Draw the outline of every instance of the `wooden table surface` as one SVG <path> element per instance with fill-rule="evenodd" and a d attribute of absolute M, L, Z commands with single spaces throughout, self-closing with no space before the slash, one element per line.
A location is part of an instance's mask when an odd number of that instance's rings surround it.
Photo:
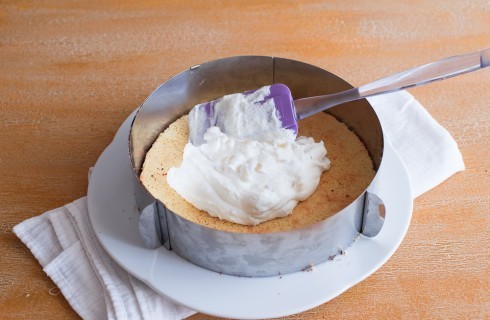
<path fill-rule="evenodd" d="M 12 233 L 12 227 L 22 221 L 84 196 L 87 188 L 87 171 L 110 141 L 121 123 L 158 85 L 176 73 L 198 63 L 222 57 L 248 54 L 284 57 L 304 61 L 331 71 L 357 86 L 391 73 L 441 58 L 490 46 L 490 4 L 489 0 L 473 1 L 164 1 L 145 0 L 131 3 L 112 1 L 34 1 L 2 0 L 0 5 L 0 165 L 2 170 L 0 188 L 0 319 L 66 319 L 78 317 L 61 295 L 51 295 L 54 285 L 28 250 Z M 360 318 L 490 319 L 490 181 L 489 177 L 490 99 L 490 69 L 477 72 L 410 91 L 452 135 L 458 143 L 466 164 L 466 170 L 415 200 L 412 221 L 405 239 L 392 258 L 372 276 L 333 300 L 289 319 Z M 197 314 L 190 319 L 210 319 L 207 315 Z"/>

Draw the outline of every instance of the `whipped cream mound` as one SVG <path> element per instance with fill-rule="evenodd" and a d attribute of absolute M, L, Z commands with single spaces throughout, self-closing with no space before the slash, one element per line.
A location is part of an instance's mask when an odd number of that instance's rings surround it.
<path fill-rule="evenodd" d="M 267 140 L 274 139 L 275 135 L 287 134 L 281 129 L 282 123 L 278 116 L 273 99 L 266 99 L 270 94 L 270 86 L 266 86 L 252 92 L 227 95 L 215 101 L 195 106 L 189 114 L 189 131 L 190 141 L 198 145 L 202 142 L 202 138 L 210 125 L 219 127 L 225 133 L 235 138 L 255 140 Z M 289 133 L 294 135 L 294 131 Z"/>
<path fill-rule="evenodd" d="M 189 143 L 185 146 L 182 164 L 177 168 L 171 168 L 167 174 L 168 184 L 186 200 L 199 209 L 207 211 L 210 215 L 236 223 L 247 225 L 255 225 L 268 220 L 289 215 L 300 200 L 305 200 L 316 190 L 322 173 L 329 168 L 330 162 L 326 156 L 327 152 L 322 141 L 316 143 L 312 138 L 302 137 L 296 138 L 293 131 L 282 128 L 278 114 L 272 101 L 263 99 L 270 94 L 269 87 L 264 87 L 251 94 L 234 94 L 223 97 L 215 105 L 216 126 L 208 128 L 204 136 L 204 143 L 198 146 Z M 189 127 L 199 125 L 189 120 Z"/>

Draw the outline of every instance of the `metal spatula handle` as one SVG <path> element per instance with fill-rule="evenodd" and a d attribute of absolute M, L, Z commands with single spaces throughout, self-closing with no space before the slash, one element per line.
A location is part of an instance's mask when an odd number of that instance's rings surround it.
<path fill-rule="evenodd" d="M 445 79 L 484 68 L 490 65 L 490 48 L 467 54 L 450 57 L 434 62 L 413 68 L 375 81 L 353 89 L 333 94 L 300 99 L 294 101 L 298 119 L 302 119 L 337 105 L 343 103 L 377 95 L 393 92 L 412 87 L 418 86 Z"/>

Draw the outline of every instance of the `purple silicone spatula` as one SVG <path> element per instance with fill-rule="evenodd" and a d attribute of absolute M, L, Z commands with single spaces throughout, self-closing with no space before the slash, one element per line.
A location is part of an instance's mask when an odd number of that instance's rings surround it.
<path fill-rule="evenodd" d="M 260 103 L 272 99 L 279 116 L 283 128 L 290 129 L 297 133 L 298 129 L 297 121 L 340 104 L 368 97 L 397 91 L 412 87 L 418 86 L 445 79 L 484 68 L 490 65 L 490 47 L 476 52 L 450 57 L 404 71 L 346 91 L 320 96 L 311 97 L 294 100 L 288 87 L 283 84 L 271 84 L 270 89 L 270 94 L 263 100 L 255 102 Z M 199 129 L 190 127 L 190 140 L 192 144 L 199 145 L 204 142 L 203 136 L 208 128 L 215 125 L 213 122 L 214 106 L 220 99 L 195 106 L 193 111 L 203 110 L 206 112 L 194 112 L 194 115 L 199 117 L 198 122 L 204 124 Z M 255 91 L 248 91 L 243 94 L 249 94 Z"/>
<path fill-rule="evenodd" d="M 251 103 L 262 104 L 272 99 L 282 126 L 280 127 L 292 130 L 296 133 L 298 132 L 298 125 L 292 96 L 289 88 L 282 84 L 274 84 L 269 87 L 270 92 L 267 96 Z M 194 123 L 195 125 L 189 125 L 190 133 L 189 131 L 190 140 L 193 145 L 201 145 L 204 141 L 203 137 L 208 128 L 217 125 L 217 118 L 215 115 L 215 105 L 222 100 L 220 99 L 222 98 L 196 105 L 189 114 L 189 123 Z M 242 93 L 249 96 L 257 90 L 251 90 Z M 224 128 L 219 129 L 224 130 Z"/>

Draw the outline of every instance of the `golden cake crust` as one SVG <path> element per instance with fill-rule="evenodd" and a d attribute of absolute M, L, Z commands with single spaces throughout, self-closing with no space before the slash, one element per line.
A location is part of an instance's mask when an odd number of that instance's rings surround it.
<path fill-rule="evenodd" d="M 288 231 L 309 226 L 325 219 L 341 210 L 362 194 L 374 177 L 373 164 L 364 145 L 359 139 L 356 134 L 349 130 L 345 125 L 326 113 L 320 113 L 299 122 L 299 135 L 312 137 L 317 141 L 323 140 L 327 151 L 327 156 L 331 162 L 331 167 L 323 173 L 317 190 L 307 199 L 298 203 L 291 215 L 283 218 L 278 218 L 253 226 L 240 225 L 213 217 L 204 211 L 197 209 L 185 200 L 174 190 L 168 185 L 166 177 L 167 171 L 172 167 L 179 167 L 182 161 L 184 147 L 189 139 L 187 116 L 183 116 L 173 123 L 160 135 L 147 153 L 140 178 L 144 185 L 154 197 L 162 201 L 168 209 L 191 221 L 214 229 L 232 232 L 251 233 L 264 233 Z"/>

